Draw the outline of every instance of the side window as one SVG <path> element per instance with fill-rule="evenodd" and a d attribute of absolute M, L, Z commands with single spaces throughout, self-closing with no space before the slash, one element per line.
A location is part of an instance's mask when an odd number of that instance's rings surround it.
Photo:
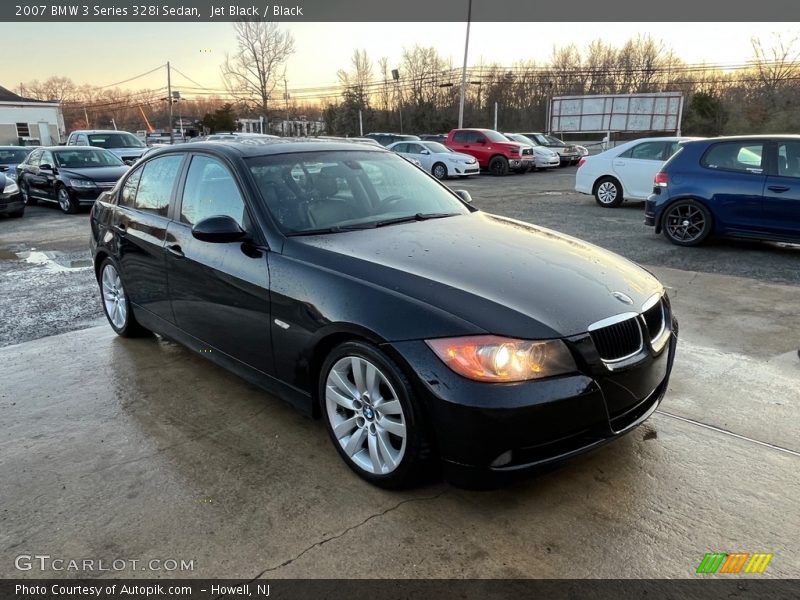
<path fill-rule="evenodd" d="M 143 168 L 140 167 L 129 174 L 123 185 L 119 195 L 118 204 L 124 206 L 132 207 L 134 204 L 134 200 L 139 183 L 142 174 Z"/>
<path fill-rule="evenodd" d="M 672 142 L 668 142 L 666 152 L 664 158 L 666 160 L 670 158 L 677 152 L 680 147 L 680 143 L 677 141 Z"/>
<path fill-rule="evenodd" d="M 778 144 L 777 172 L 779 176 L 800 178 L 800 142 L 783 142 Z"/>
<path fill-rule="evenodd" d="M 469 139 L 468 132 L 464 131 L 457 131 L 453 136 L 453 142 L 460 143 L 467 143 Z"/>
<path fill-rule="evenodd" d="M 89 145 L 88 138 L 85 134 L 79 134 L 76 139 L 75 145 L 83 146 L 87 146 Z"/>
<path fill-rule="evenodd" d="M 470 135 L 469 141 L 473 143 L 478 143 L 478 144 L 486 142 L 485 137 L 479 132 L 471 132 Z"/>
<path fill-rule="evenodd" d="M 762 161 L 763 157 L 763 143 L 741 142 L 726 142 L 713 145 L 705 154 L 700 162 L 705 168 L 734 171 L 756 174 L 763 173 Z"/>
<path fill-rule="evenodd" d="M 49 165 L 52 169 L 55 165 L 54 157 L 51 151 L 44 151 L 41 156 L 39 165 Z"/>
<path fill-rule="evenodd" d="M 665 142 L 644 142 L 634 146 L 618 156 L 621 158 L 626 158 L 642 160 L 663 160 L 663 155 L 665 147 Z"/>
<path fill-rule="evenodd" d="M 183 196 L 180 221 L 193 225 L 206 218 L 214 216 L 228 216 L 234 219 L 241 227 L 246 228 L 244 202 L 235 180 L 227 167 L 217 159 L 205 156 L 194 156 L 187 175 Z"/>
<path fill-rule="evenodd" d="M 410 145 L 403 143 L 397 145 L 392 149 L 396 152 L 401 153 L 407 153 L 408 151 L 408 146 Z"/>
<path fill-rule="evenodd" d="M 67 146 L 75 145 L 75 141 L 77 136 L 73 133 L 74 134 L 70 134 L 66 143 Z"/>
<path fill-rule="evenodd" d="M 170 198 L 184 155 L 176 154 L 157 158 L 147 162 L 143 167 L 137 190 L 134 197 L 134 208 L 154 213 L 167 217 Z"/>
<path fill-rule="evenodd" d="M 40 162 L 41 157 L 44 150 L 38 149 L 32 152 L 28 157 L 26 163 L 31 166 L 38 166 Z"/>

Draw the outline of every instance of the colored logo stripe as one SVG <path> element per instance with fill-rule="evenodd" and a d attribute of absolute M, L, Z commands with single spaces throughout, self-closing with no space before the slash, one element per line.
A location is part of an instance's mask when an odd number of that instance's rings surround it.
<path fill-rule="evenodd" d="M 772 558 L 775 554 L 761 553 L 733 553 L 729 554 L 723 553 L 706 553 L 700 564 L 697 568 L 696 573 L 708 574 L 721 573 L 730 574 L 741 573 L 744 568 L 744 573 L 763 573 Z"/>

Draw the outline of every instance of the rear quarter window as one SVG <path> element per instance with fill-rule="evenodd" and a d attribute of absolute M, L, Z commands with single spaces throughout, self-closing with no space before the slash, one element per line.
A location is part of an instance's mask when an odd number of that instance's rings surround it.
<path fill-rule="evenodd" d="M 701 165 L 707 169 L 741 172 L 755 174 L 763 174 L 764 143 L 742 141 L 744 142 L 725 142 L 712 145 L 704 154 L 701 160 Z"/>

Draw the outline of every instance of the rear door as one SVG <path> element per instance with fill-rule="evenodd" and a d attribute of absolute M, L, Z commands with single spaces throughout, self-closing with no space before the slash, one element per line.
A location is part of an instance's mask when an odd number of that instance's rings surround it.
<path fill-rule="evenodd" d="M 20 169 L 18 173 L 18 185 L 25 186 L 31 196 L 39 197 L 41 193 L 35 185 L 36 177 L 38 173 L 38 167 L 44 150 L 40 148 L 32 151 L 25 161 L 20 164 Z"/>
<path fill-rule="evenodd" d="M 174 197 L 183 162 L 186 158 L 185 152 L 160 156 L 145 162 L 128 173 L 122 185 L 118 199 L 118 206 L 111 224 L 118 244 L 118 254 L 126 290 L 132 303 L 170 323 L 174 322 L 168 290 L 164 247 L 169 220 L 169 210 Z"/>
<path fill-rule="evenodd" d="M 800 239 L 800 141 L 786 141 L 780 140 L 773 146 L 776 158 L 775 167 L 767 177 L 764 191 L 763 208 L 764 227 L 767 232 L 771 232 L 782 237 Z"/>
<path fill-rule="evenodd" d="M 664 155 L 670 142 L 658 141 L 644 141 L 633 146 L 613 159 L 612 166 L 614 172 L 621 183 L 624 197 L 628 199 L 645 199 L 652 192 L 654 177 L 664 163 Z"/>
<path fill-rule="evenodd" d="M 251 244 L 239 242 L 212 243 L 194 239 L 191 227 L 207 217 L 222 215 L 233 217 L 256 241 L 260 236 L 247 209 L 241 185 L 228 165 L 218 158 L 202 154 L 193 154 L 182 187 L 181 200 L 168 231 L 165 252 L 173 314 L 178 327 L 216 352 L 222 352 L 264 373 L 274 372 L 272 356 L 269 291 L 268 251 Z"/>

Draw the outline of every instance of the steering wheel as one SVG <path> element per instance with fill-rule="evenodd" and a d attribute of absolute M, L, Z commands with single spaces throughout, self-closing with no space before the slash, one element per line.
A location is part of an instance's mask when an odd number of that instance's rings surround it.
<path fill-rule="evenodd" d="M 405 197 L 398 195 L 390 195 L 382 200 L 379 208 L 382 209 L 389 208 L 395 206 L 399 202 L 406 199 Z"/>

